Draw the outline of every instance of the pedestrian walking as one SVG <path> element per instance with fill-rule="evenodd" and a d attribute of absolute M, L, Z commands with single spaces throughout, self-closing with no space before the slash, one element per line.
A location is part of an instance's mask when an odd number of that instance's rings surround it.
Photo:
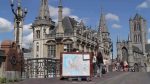
<path fill-rule="evenodd" d="M 117 66 L 117 71 L 120 71 L 120 63 L 118 61 L 116 65 L 117 65 L 116 68 Z"/>
<path fill-rule="evenodd" d="M 93 51 L 92 53 L 93 59 L 92 58 L 93 68 L 93 73 L 95 77 L 97 74 L 97 68 L 96 59 L 96 55 Z"/>
<path fill-rule="evenodd" d="M 128 65 L 127 61 L 124 61 L 124 71 L 128 71 Z"/>
<path fill-rule="evenodd" d="M 102 77 L 102 70 L 104 61 L 103 63 L 103 57 L 100 51 L 99 53 L 98 51 L 96 59 L 97 67 L 98 68 L 97 71 L 97 75 L 100 77 Z"/>
<path fill-rule="evenodd" d="M 122 60 L 120 63 L 121 71 L 125 70 L 124 69 L 124 62 Z"/>

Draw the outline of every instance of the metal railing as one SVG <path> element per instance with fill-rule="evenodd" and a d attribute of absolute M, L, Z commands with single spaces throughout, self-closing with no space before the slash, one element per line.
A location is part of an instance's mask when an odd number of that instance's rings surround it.
<path fill-rule="evenodd" d="M 24 72 L 23 71 L 24 75 L 23 78 L 46 78 L 59 77 L 60 73 L 60 61 L 58 59 L 44 58 L 34 58 L 32 59 L 27 59 L 25 63 Z"/>

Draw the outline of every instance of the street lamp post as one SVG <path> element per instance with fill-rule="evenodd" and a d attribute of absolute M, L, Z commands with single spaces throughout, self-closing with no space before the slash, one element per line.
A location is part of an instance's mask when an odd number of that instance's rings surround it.
<path fill-rule="evenodd" d="M 19 37 L 20 33 L 23 33 L 19 31 L 21 30 L 19 30 L 21 25 L 19 24 L 22 24 L 25 17 L 27 13 L 27 8 L 24 8 L 24 10 L 21 6 L 21 0 L 17 0 L 17 4 L 15 7 L 14 0 L 9 1 L 12 2 L 10 4 L 12 12 L 13 13 L 15 17 L 15 21 L 17 26 L 16 27 L 15 35 L 15 39 L 17 47 L 18 50 L 22 52 L 20 52 L 18 53 L 22 53 L 21 55 L 23 56 L 22 54 L 24 53 L 22 51 L 22 45 L 19 44 L 19 43 L 20 39 L 19 41 L 20 35 Z M 22 76 L 22 72 L 23 60 L 22 59 L 24 58 L 21 58 L 20 62 L 21 64 L 21 78 Z"/>
<path fill-rule="evenodd" d="M 18 1 L 16 8 L 17 9 L 14 8 L 15 4 L 14 5 L 14 0 L 11 0 L 11 4 L 9 5 L 11 5 L 11 9 L 15 17 L 17 28 L 16 33 L 15 31 L 16 35 L 16 39 L 15 37 L 16 43 L 18 48 L 20 48 L 21 45 L 19 43 L 19 32 L 20 34 L 19 29 L 19 25 L 23 20 L 25 17 L 27 13 L 27 8 L 22 9 L 21 5 L 21 1 L 19 0 Z"/>

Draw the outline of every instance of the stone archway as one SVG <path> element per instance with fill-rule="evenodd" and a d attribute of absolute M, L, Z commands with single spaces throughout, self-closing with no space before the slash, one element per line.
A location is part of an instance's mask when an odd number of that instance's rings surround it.
<path fill-rule="evenodd" d="M 126 47 L 123 47 L 122 50 L 122 61 L 126 61 L 128 64 L 128 51 Z"/>

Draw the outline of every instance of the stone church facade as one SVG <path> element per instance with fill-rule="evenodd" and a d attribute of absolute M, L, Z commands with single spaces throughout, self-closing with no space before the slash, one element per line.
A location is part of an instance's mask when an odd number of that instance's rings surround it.
<path fill-rule="evenodd" d="M 129 68 L 132 69 L 134 69 L 136 71 L 149 71 L 149 66 L 148 68 L 149 63 L 148 59 L 150 50 L 149 51 L 150 47 L 150 44 L 146 43 L 148 42 L 147 39 L 147 28 L 146 23 L 147 23 L 146 21 L 141 15 L 137 14 L 134 17 L 129 19 L 130 33 L 128 37 L 128 39 L 126 42 L 125 40 L 121 41 L 119 40 L 121 39 L 117 38 L 117 45 L 116 43 L 117 49 L 117 57 L 119 62 L 123 61 L 123 62 L 125 61 L 129 64 Z"/>
<path fill-rule="evenodd" d="M 47 58 L 60 59 L 60 53 L 63 52 L 72 52 L 74 49 L 79 51 L 80 52 L 92 52 L 96 53 L 98 51 L 98 47 L 106 60 L 110 61 L 111 48 L 110 44 L 111 46 L 110 32 L 109 34 L 107 26 L 106 23 L 105 16 L 102 12 L 101 14 L 98 31 L 94 30 L 91 28 L 86 26 L 83 21 L 78 22 L 75 19 L 68 16 L 64 16 L 64 19 L 62 12 L 63 12 L 63 8 L 61 0 L 59 1 L 58 12 L 58 22 L 57 26 L 56 23 L 51 19 L 50 14 L 50 13 L 48 5 L 48 0 L 41 0 L 41 4 L 39 14 L 36 18 L 32 25 L 33 33 L 33 54 L 34 58 Z"/>

